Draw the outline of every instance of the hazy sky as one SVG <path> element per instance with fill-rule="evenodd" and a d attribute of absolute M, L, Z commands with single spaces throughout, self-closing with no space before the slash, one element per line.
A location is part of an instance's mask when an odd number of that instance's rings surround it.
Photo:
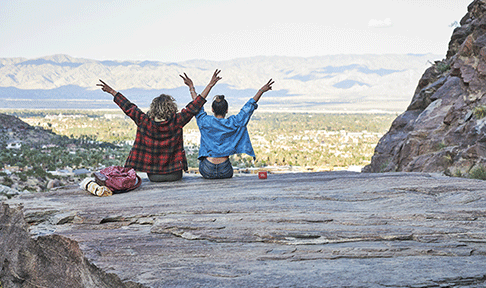
<path fill-rule="evenodd" d="M 176 62 L 194 59 L 223 60 L 260 55 L 301 56 L 305 57 L 334 54 L 433 53 L 445 56 L 452 31 L 451 23 L 460 21 L 472 0 L 345 0 L 324 1 L 306 0 L 146 0 L 134 1 L 124 0 L 108 1 L 72 0 L 0 0 L 0 58 L 15 57 L 36 58 L 56 54 L 66 54 L 75 57 L 103 60 L 151 60 L 167 62 Z"/>

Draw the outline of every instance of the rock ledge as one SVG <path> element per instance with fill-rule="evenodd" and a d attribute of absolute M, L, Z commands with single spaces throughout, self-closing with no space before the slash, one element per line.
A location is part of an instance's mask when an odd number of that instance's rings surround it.
<path fill-rule="evenodd" d="M 486 284 L 486 231 L 485 195 L 484 181 L 449 177 L 423 173 L 382 173 L 327 172 L 323 173 L 269 175 L 267 180 L 259 180 L 255 175 L 215 181 L 189 176 L 176 183 L 151 183 L 145 180 L 140 188 L 128 193 L 99 198 L 75 187 L 44 193 L 22 194 L 5 202 L 13 208 L 3 210 L 2 221 L 8 211 L 23 211 L 30 230 L 29 241 L 46 243 L 40 251 L 48 251 L 50 246 L 62 242 L 74 251 L 79 243 L 78 260 L 82 256 L 98 267 L 109 275 L 116 275 L 126 285 L 143 285 L 147 287 L 409 287 L 477 287 Z M 4 259 L 13 252 L 3 251 L 1 281 L 6 284 L 13 276 Z M 107 284 L 76 286 L 77 287 L 112 287 Z M 6 231 L 2 228 L 0 235 L 4 240 Z"/>

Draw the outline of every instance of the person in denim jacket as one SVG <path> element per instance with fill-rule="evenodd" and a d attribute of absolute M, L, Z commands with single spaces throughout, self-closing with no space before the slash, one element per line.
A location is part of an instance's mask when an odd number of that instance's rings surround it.
<path fill-rule="evenodd" d="M 250 98 L 237 115 L 233 115 L 226 118 L 228 110 L 228 103 L 223 95 L 219 95 L 215 96 L 212 105 L 213 116 L 206 113 L 203 106 L 196 115 L 197 124 L 200 130 L 201 135 L 198 159 L 200 160 L 199 167 L 199 171 L 202 176 L 207 179 L 216 179 L 231 178 L 233 175 L 233 168 L 228 156 L 236 154 L 244 153 L 255 158 L 255 155 L 247 129 L 247 125 L 253 113 L 258 107 L 257 103 L 263 94 L 271 89 L 274 82 L 271 78 L 256 94 L 253 98 Z M 188 86 L 193 87 L 191 79 L 184 73 L 184 76 L 180 75 Z M 196 95 L 195 91 L 190 91 L 194 100 Z"/>

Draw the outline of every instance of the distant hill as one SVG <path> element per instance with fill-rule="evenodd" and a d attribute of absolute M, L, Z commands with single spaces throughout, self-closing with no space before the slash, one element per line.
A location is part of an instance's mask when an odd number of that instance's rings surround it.
<path fill-rule="evenodd" d="M 54 142 L 62 136 L 57 135 L 51 131 L 44 129 L 40 127 L 35 127 L 31 126 L 15 116 L 0 113 L 0 150 L 4 148 L 7 143 L 13 142 L 17 142 L 26 143 L 33 146 L 37 146 L 43 144 L 50 144 Z M 3 166 L 3 162 L 0 168 L 0 170 Z"/>
<path fill-rule="evenodd" d="M 212 95 L 225 93 L 230 101 L 230 106 L 236 109 L 248 99 L 271 77 L 275 80 L 274 90 L 267 93 L 260 103 L 260 109 L 282 111 L 342 111 L 370 111 L 374 110 L 403 111 L 410 102 L 414 89 L 424 70 L 436 60 L 440 60 L 442 56 L 430 54 L 421 55 L 409 54 L 405 55 L 334 55 L 304 58 L 294 57 L 254 57 L 220 61 L 194 60 L 176 63 L 148 61 L 102 61 L 70 57 L 66 55 L 54 55 L 36 59 L 14 58 L 0 58 L 0 108 L 116 108 L 108 94 L 102 92 L 95 86 L 100 78 L 142 107 L 147 107 L 153 97 L 161 93 L 167 93 L 175 96 L 180 106 L 185 105 L 191 98 L 179 74 L 186 72 L 194 81 L 197 86 L 197 91 L 201 92 L 215 69 L 221 69 L 223 80 L 212 90 Z"/>

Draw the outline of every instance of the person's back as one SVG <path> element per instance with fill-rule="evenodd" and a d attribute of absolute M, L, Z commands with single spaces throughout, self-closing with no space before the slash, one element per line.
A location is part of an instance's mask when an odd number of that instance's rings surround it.
<path fill-rule="evenodd" d="M 178 112 L 175 101 L 171 96 L 163 94 L 153 99 L 151 106 L 148 113 L 143 113 L 135 104 L 125 102 L 129 100 L 119 100 L 124 98 L 119 92 L 115 97 L 115 101 L 120 107 L 137 125 L 137 131 L 135 141 L 124 166 L 133 168 L 138 171 L 146 172 L 150 180 L 155 182 L 168 181 L 174 181 L 182 178 L 182 171 L 187 171 L 188 167 L 183 145 L 183 128 L 199 110 L 205 102 L 201 97 L 189 103 L 185 108 Z"/>
<path fill-rule="evenodd" d="M 198 158 L 200 160 L 199 169 L 200 174 L 205 178 L 210 179 L 216 179 L 231 178 L 233 175 L 233 168 L 229 159 L 230 155 L 244 153 L 255 158 L 255 154 L 252 146 L 247 128 L 247 125 L 253 113 L 258 106 L 257 103 L 263 93 L 272 89 L 273 82 L 271 78 L 241 109 L 238 114 L 225 118 L 228 111 L 228 104 L 223 95 L 216 96 L 212 104 L 212 109 L 214 116 L 207 115 L 203 106 L 196 116 L 197 124 L 200 130 L 201 136 L 199 153 Z"/>
<path fill-rule="evenodd" d="M 253 113 L 258 106 L 254 100 L 250 99 L 241 109 L 237 115 L 233 115 L 227 118 L 224 118 L 225 115 L 215 114 L 216 116 L 207 115 L 203 106 L 196 116 L 197 124 L 200 130 L 201 137 L 198 160 L 207 157 L 216 158 L 223 157 L 227 157 L 234 154 L 244 153 L 249 155 L 255 157 L 248 132 L 247 125 Z M 216 96 L 214 104 L 222 101 L 226 102 L 222 96 Z"/>

